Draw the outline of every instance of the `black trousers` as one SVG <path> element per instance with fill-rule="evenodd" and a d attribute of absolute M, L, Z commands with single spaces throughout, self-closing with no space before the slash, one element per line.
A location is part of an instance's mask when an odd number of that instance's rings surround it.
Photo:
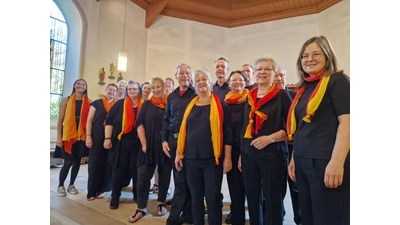
<path fill-rule="evenodd" d="M 298 190 L 302 221 L 303 225 L 318 225 L 322 224 L 327 225 L 350 225 L 350 159 L 346 160 L 344 167 L 344 175 L 342 185 L 334 189 L 332 188 L 327 188 L 324 183 L 325 169 L 330 160 L 316 159 L 294 156 L 296 181 Z"/>
<path fill-rule="evenodd" d="M 120 143 L 119 153 L 117 161 L 117 165 L 113 165 L 112 187 L 112 191 L 111 198 L 119 198 L 121 194 L 121 191 L 125 182 L 126 174 L 131 174 L 132 182 L 132 187 L 133 199 L 136 200 L 137 196 L 137 156 L 138 152 L 141 147 L 139 139 L 133 139 L 125 138 L 127 139 L 121 138 Z"/>
<path fill-rule="evenodd" d="M 137 189 L 138 197 L 137 195 L 138 207 L 139 209 L 143 209 L 147 207 L 147 203 L 149 196 L 149 191 L 151 183 L 150 183 L 154 173 L 156 166 L 158 165 L 159 183 L 158 189 L 159 187 L 158 197 L 157 201 L 161 202 L 165 202 L 170 182 L 171 172 L 172 167 L 170 162 L 166 161 L 164 164 L 152 164 L 148 165 L 144 164 L 138 167 L 137 171 L 138 175 Z"/>
<path fill-rule="evenodd" d="M 191 196 L 186 177 L 186 167 L 183 167 L 181 171 L 177 170 L 174 163 L 176 154 L 177 142 L 177 138 L 170 134 L 168 142 L 170 148 L 170 152 L 171 158 L 170 158 L 173 170 L 174 183 L 175 187 L 171 205 L 170 214 L 167 220 L 168 224 L 177 224 L 180 216 L 181 216 L 191 221 L 192 219 L 191 201 Z"/>
<path fill-rule="evenodd" d="M 262 158 L 252 157 L 242 153 L 242 163 L 243 179 L 247 198 L 250 221 L 250 225 L 282 225 L 283 221 L 283 202 L 287 186 L 287 158 Z M 265 200 L 263 207 L 261 205 L 264 196 Z"/>
<path fill-rule="evenodd" d="M 288 185 L 291 199 L 293 212 L 294 216 L 294 221 L 296 224 L 300 224 L 302 223 L 300 209 L 298 193 L 296 182 L 294 181 L 288 176 Z M 293 145 L 292 144 L 288 144 L 289 154 L 288 161 L 289 163 L 292 157 L 293 147 Z"/>
<path fill-rule="evenodd" d="M 88 187 L 87 198 L 95 197 L 104 192 L 110 191 L 111 189 L 112 168 L 109 162 L 108 158 L 109 154 L 109 150 L 105 149 L 101 146 L 93 146 L 93 148 L 89 150 L 88 176 Z"/>
<path fill-rule="evenodd" d="M 214 157 L 208 159 L 184 159 L 183 166 L 186 167 L 187 182 L 192 196 L 192 209 L 194 225 L 204 225 L 205 221 L 204 216 L 205 209 L 204 202 L 204 196 L 205 198 L 208 210 L 208 225 L 222 225 L 222 208 L 220 195 L 223 175 L 223 160 L 221 160 L 220 165 L 216 165 Z"/>
<path fill-rule="evenodd" d="M 242 174 L 238 168 L 238 161 L 239 157 L 240 149 L 236 150 L 232 149 L 232 170 L 227 173 L 227 180 L 229 192 L 231 200 L 231 217 L 232 225 L 245 225 L 245 193 L 243 179 Z"/>

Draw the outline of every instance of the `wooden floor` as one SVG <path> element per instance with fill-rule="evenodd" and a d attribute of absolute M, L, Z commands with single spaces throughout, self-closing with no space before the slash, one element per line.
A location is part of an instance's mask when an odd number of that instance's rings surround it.
<path fill-rule="evenodd" d="M 86 201 L 88 172 L 87 164 L 83 164 L 80 169 L 75 185 L 79 192 L 76 196 L 68 193 L 66 197 L 58 197 L 57 192 L 58 180 L 60 168 L 50 168 L 50 224 L 53 225 L 59 224 L 72 225 L 78 224 L 83 225 L 108 225 L 129 224 L 128 217 L 137 209 L 137 205 L 132 200 L 132 195 L 130 186 L 123 189 L 120 199 L 120 204 L 119 209 L 115 210 L 109 209 L 110 198 L 111 192 L 106 192 L 106 197 L 103 199 L 98 199 L 91 201 Z M 168 217 L 169 213 L 161 217 L 157 216 L 156 211 L 156 203 L 157 194 L 150 194 L 147 210 L 148 214 L 136 223 L 138 225 L 165 225 Z M 222 191 L 224 195 L 223 222 L 229 213 L 230 199 L 226 180 L 226 176 L 224 176 Z M 286 217 L 283 225 L 294 225 L 293 216 L 289 192 L 288 191 L 285 200 Z M 69 174 L 65 182 L 66 186 L 69 182 Z M 247 220 L 245 225 L 250 224 L 248 220 L 248 215 L 246 211 Z M 171 182 L 172 192 L 174 187 L 173 182 Z M 168 210 L 171 208 L 168 205 Z"/>

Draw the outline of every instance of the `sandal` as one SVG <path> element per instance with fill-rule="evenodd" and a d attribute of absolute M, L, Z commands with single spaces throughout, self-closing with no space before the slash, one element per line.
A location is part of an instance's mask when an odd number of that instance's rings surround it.
<path fill-rule="evenodd" d="M 160 216 L 164 216 L 168 211 L 165 204 L 161 204 L 157 205 L 158 210 L 157 215 Z"/>
<path fill-rule="evenodd" d="M 156 184 L 154 184 L 152 188 L 149 190 L 149 194 L 153 194 L 158 192 L 158 185 Z"/>
<path fill-rule="evenodd" d="M 91 201 L 95 200 L 95 197 L 91 196 L 93 197 L 87 198 L 87 201 Z"/>
<path fill-rule="evenodd" d="M 137 209 L 135 213 L 136 214 L 131 215 L 128 220 L 128 222 L 133 223 L 137 222 L 139 220 L 143 217 L 147 215 L 147 213 L 139 209 Z"/>
<path fill-rule="evenodd" d="M 106 194 L 102 193 L 98 195 L 97 198 L 98 199 L 102 199 L 106 196 L 104 195 Z"/>

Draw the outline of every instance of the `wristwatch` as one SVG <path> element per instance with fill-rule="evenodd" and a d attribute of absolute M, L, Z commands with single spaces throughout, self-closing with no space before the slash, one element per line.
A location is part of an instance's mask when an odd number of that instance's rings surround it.
<path fill-rule="evenodd" d="M 269 139 L 270 137 L 270 142 L 273 143 L 275 142 L 275 140 L 270 134 Z"/>

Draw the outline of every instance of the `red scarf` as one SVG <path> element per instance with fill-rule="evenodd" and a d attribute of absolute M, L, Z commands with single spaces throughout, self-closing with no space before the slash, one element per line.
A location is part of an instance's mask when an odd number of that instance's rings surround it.
<path fill-rule="evenodd" d="M 259 109 L 259 108 L 268 102 L 272 99 L 278 94 L 281 89 L 279 85 L 272 84 L 272 85 L 267 92 L 265 96 L 258 101 L 256 103 L 258 89 L 258 85 L 250 91 L 248 95 L 248 102 L 251 107 L 251 110 L 249 114 L 249 123 L 247 126 L 244 138 L 252 138 L 252 134 L 258 134 L 258 130 L 262 128 L 263 124 L 264 121 L 267 120 L 268 116 L 262 112 L 257 110 Z M 257 114 L 255 124 L 256 128 L 254 131 L 254 125 L 253 127 L 254 119 L 254 114 Z"/>
<path fill-rule="evenodd" d="M 150 98 L 150 102 L 155 106 L 162 108 L 160 109 L 165 109 L 168 97 L 167 93 L 166 95 L 165 93 L 162 99 L 154 97 L 154 95 Z"/>
<path fill-rule="evenodd" d="M 135 122 L 136 118 L 140 111 L 142 103 L 144 102 L 144 99 L 140 98 L 138 98 L 137 109 L 137 113 L 136 117 L 133 108 L 133 103 L 131 99 L 130 99 L 128 95 L 124 100 L 123 112 L 122 119 L 122 130 L 120 134 L 118 136 L 118 140 L 121 140 L 122 134 L 126 134 L 132 131 L 133 127 L 135 126 Z"/>
<path fill-rule="evenodd" d="M 233 94 L 232 91 L 228 92 L 228 93 L 225 97 L 225 102 L 228 104 L 239 104 L 245 101 L 247 96 L 249 92 L 248 89 L 244 89 L 241 93 Z"/>

